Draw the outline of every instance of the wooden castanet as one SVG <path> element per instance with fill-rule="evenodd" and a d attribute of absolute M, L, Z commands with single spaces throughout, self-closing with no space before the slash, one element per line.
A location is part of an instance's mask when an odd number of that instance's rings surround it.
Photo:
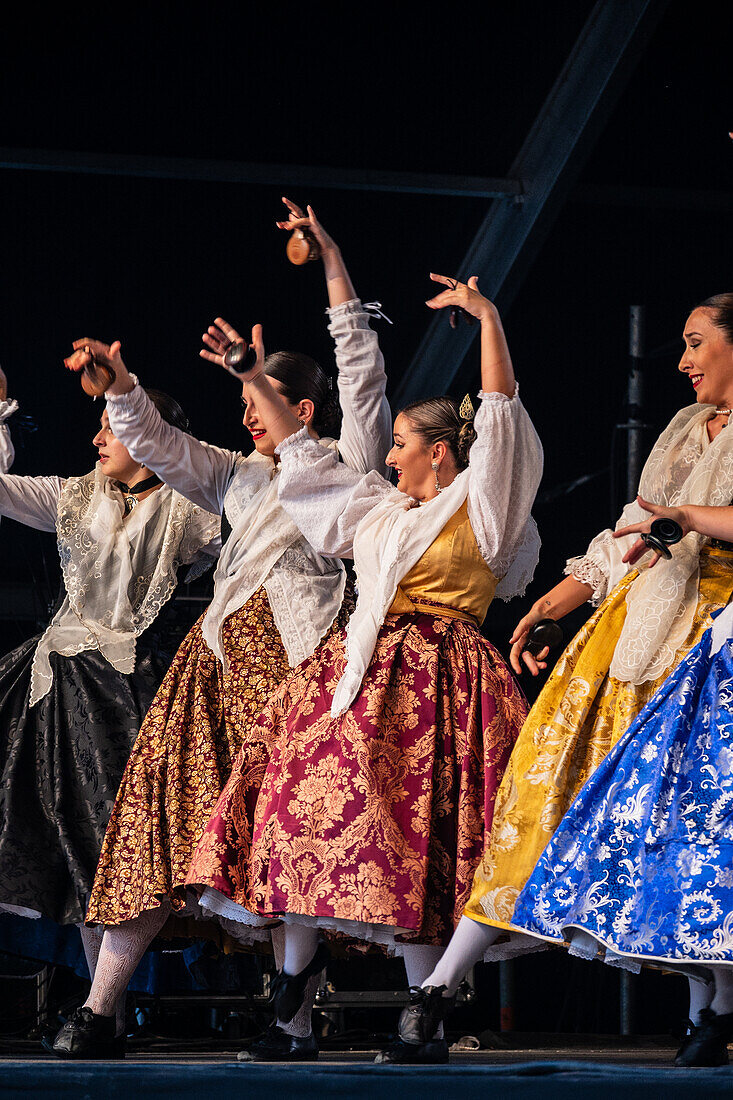
<path fill-rule="evenodd" d="M 84 392 L 93 397 L 102 396 L 115 380 L 115 373 L 112 368 L 95 360 L 89 345 L 76 350 L 70 357 L 64 359 L 64 364 L 66 368 L 74 372 L 81 372 L 81 382 Z"/>
<path fill-rule="evenodd" d="M 286 254 L 291 263 L 299 266 L 311 261 L 317 261 L 321 255 L 320 247 L 314 236 L 307 228 L 298 228 L 291 231 L 286 248 Z"/>

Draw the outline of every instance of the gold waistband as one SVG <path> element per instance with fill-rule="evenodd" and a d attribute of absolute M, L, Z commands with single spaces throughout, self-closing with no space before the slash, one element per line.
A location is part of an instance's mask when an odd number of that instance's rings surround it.
<path fill-rule="evenodd" d="M 479 625 L 475 617 L 465 612 L 429 599 L 415 599 L 407 597 L 405 593 L 400 593 L 405 603 L 409 602 L 410 606 L 393 610 L 394 604 L 386 614 L 410 614 L 415 612 L 462 621 L 475 626 Z"/>

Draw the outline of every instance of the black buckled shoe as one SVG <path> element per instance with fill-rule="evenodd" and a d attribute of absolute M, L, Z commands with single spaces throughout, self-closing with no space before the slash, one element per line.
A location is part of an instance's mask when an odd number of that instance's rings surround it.
<path fill-rule="evenodd" d="M 733 1013 L 718 1015 L 708 1008 L 700 1010 L 700 1023 L 685 1040 L 676 1057 L 674 1064 L 679 1067 L 693 1067 L 700 1066 L 711 1067 L 729 1065 L 728 1042 L 733 1036 Z"/>
<path fill-rule="evenodd" d="M 397 1037 L 390 1047 L 380 1052 L 373 1061 L 378 1064 L 444 1064 L 449 1062 L 449 1050 L 447 1041 L 443 1038 L 439 1039 L 434 1039 L 428 1042 L 417 1044 L 408 1043 Z"/>
<path fill-rule="evenodd" d="M 255 1040 L 245 1049 L 238 1053 L 237 1060 L 242 1062 L 313 1061 L 317 1060 L 319 1052 L 317 1041 L 313 1033 L 304 1038 L 288 1035 L 274 1023 L 270 1027 L 259 1039 Z"/>
<path fill-rule="evenodd" d="M 291 976 L 282 971 L 278 972 L 273 984 L 272 1003 L 276 1019 L 284 1023 L 290 1022 L 302 1006 L 305 993 L 305 987 L 309 978 L 323 970 L 330 958 L 330 953 L 325 944 L 319 943 L 313 957 L 310 962 L 299 974 Z"/>
<path fill-rule="evenodd" d="M 120 1059 L 125 1057 L 126 1043 L 126 1036 L 115 1037 L 116 1017 L 96 1015 L 88 1007 L 79 1007 L 70 1017 L 59 1030 L 51 1045 L 52 1052 L 61 1059 Z"/>
<path fill-rule="evenodd" d="M 415 1046 L 427 1044 L 433 1040 L 439 1025 L 454 1007 L 456 999 L 455 995 L 448 997 L 442 996 L 446 986 L 438 987 L 413 987 L 409 989 L 410 1002 L 401 1014 L 398 1027 L 399 1037 L 404 1043 Z"/>

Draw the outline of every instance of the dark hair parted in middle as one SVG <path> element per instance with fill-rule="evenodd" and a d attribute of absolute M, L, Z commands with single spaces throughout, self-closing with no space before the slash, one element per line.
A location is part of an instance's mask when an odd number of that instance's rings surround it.
<path fill-rule="evenodd" d="M 265 373 L 280 383 L 284 397 L 292 405 L 297 405 L 299 401 L 306 399 L 312 400 L 314 407 L 313 428 L 321 436 L 336 438 L 340 432 L 342 414 L 337 395 L 332 390 L 328 376 L 314 359 L 302 353 L 283 351 L 277 351 L 267 356 L 264 365 Z"/>
<path fill-rule="evenodd" d="M 448 446 L 460 471 L 467 467 L 470 448 L 477 437 L 472 420 L 461 419 L 456 403 L 446 395 L 412 403 L 401 409 L 401 414 L 407 418 L 411 426 L 423 439 L 429 447 L 443 440 Z"/>

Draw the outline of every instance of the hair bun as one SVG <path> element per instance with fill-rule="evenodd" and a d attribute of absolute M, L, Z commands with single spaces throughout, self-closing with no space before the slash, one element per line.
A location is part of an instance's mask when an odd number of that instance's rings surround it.
<path fill-rule="evenodd" d="M 477 434 L 473 425 L 473 420 L 466 420 L 462 425 L 458 434 L 457 449 L 460 460 L 464 465 L 468 465 L 469 455 L 470 449 L 477 438 Z"/>

